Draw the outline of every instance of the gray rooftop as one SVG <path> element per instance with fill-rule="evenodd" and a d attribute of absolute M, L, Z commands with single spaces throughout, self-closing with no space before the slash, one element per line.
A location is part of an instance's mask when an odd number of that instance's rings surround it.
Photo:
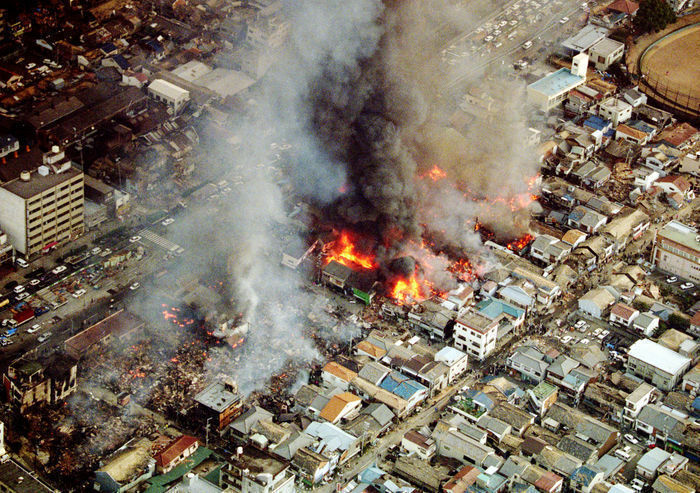
<path fill-rule="evenodd" d="M 239 396 L 233 393 L 226 388 L 224 384 L 216 382 L 210 385 L 194 397 L 196 402 L 217 412 L 221 412 L 239 400 Z"/>

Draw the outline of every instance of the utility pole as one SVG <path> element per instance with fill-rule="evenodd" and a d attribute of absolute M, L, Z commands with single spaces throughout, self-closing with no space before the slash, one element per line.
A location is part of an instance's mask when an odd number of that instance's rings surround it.
<path fill-rule="evenodd" d="M 208 447 L 208 440 L 210 425 L 209 423 L 212 418 L 213 417 L 209 417 L 206 421 L 206 425 L 205 429 L 206 431 L 205 442 L 205 446 Z"/>

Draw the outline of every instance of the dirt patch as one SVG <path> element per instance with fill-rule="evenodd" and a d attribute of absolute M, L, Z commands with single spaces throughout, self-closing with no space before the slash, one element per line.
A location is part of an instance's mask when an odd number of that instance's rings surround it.
<path fill-rule="evenodd" d="M 688 94 L 692 97 L 700 97 L 700 87 L 697 83 L 700 79 L 700 59 L 697 55 L 700 51 L 700 25 L 688 28 L 676 35 L 671 35 L 652 47 L 643 57 L 641 64 L 641 72 L 651 79 L 662 80 L 666 86 L 672 87 L 678 92 Z"/>
<path fill-rule="evenodd" d="M 640 56 L 652 43 L 666 35 L 681 28 L 695 23 L 700 22 L 700 13 L 695 13 L 681 17 L 676 23 L 669 26 L 664 30 L 658 33 L 653 33 L 645 35 L 635 39 L 629 46 L 626 58 L 627 67 L 630 73 L 637 73 L 637 66 Z"/>

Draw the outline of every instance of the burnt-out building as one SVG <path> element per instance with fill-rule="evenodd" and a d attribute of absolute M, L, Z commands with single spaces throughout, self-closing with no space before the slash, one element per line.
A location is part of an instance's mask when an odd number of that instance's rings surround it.
<path fill-rule="evenodd" d="M 47 357 L 33 359 L 28 357 L 24 357 L 11 363 L 3 377 L 3 384 L 5 388 L 7 400 L 18 407 L 21 412 L 39 403 L 55 404 L 64 400 L 77 389 L 77 360 L 63 353 L 54 353 Z"/>
<path fill-rule="evenodd" d="M 357 298 L 366 304 L 370 304 L 376 292 L 377 280 L 376 272 L 371 270 L 355 270 L 334 260 L 326 265 L 322 271 L 322 279 L 325 284 L 339 289 L 348 295 Z"/>
<path fill-rule="evenodd" d="M 203 427 L 209 426 L 209 430 L 221 432 L 234 420 L 243 413 L 242 401 L 235 384 L 231 382 L 214 382 L 199 393 L 194 398 L 196 403 L 195 412 Z"/>

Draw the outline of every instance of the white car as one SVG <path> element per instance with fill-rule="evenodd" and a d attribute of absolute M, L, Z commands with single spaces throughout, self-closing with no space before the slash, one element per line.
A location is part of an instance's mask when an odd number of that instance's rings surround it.
<path fill-rule="evenodd" d="M 72 295 L 75 299 L 79 298 L 86 293 L 86 290 L 84 289 L 77 289 Z"/>
<path fill-rule="evenodd" d="M 33 279 L 28 283 L 32 286 L 35 286 L 39 284 L 41 281 L 38 279 Z"/>
<path fill-rule="evenodd" d="M 608 337 L 607 336 L 611 333 L 610 332 L 609 330 L 603 330 L 601 334 L 602 338 Z"/>
<path fill-rule="evenodd" d="M 568 17 L 564 17 L 562 18 L 561 18 L 559 22 L 561 23 L 559 24 L 566 24 L 569 20 L 569 18 Z"/>
<path fill-rule="evenodd" d="M 129 242 L 134 243 L 135 243 L 141 240 L 142 239 L 141 236 L 137 235 L 133 236 L 129 239 Z"/>
<path fill-rule="evenodd" d="M 174 223 L 174 219 L 172 218 L 166 218 L 160 223 L 164 226 L 168 226 L 173 223 Z"/>
<path fill-rule="evenodd" d="M 15 286 L 13 290 L 14 292 L 18 294 L 23 292 L 25 289 L 26 288 L 22 285 L 20 284 L 16 286 Z"/>
<path fill-rule="evenodd" d="M 532 41 L 526 41 L 522 46 L 523 49 L 526 50 L 530 49 L 531 48 L 533 44 Z"/>
<path fill-rule="evenodd" d="M 590 340 L 588 338 L 584 338 L 579 341 L 580 343 L 581 344 L 586 345 L 590 343 Z"/>
<path fill-rule="evenodd" d="M 100 253 L 101 251 L 101 247 L 97 246 L 91 250 L 91 254 L 94 255 L 96 255 Z"/>
<path fill-rule="evenodd" d="M 562 337 L 561 342 L 564 344 L 568 344 L 572 339 L 572 337 L 567 335 L 567 336 Z"/>
<path fill-rule="evenodd" d="M 639 443 L 639 440 L 634 437 L 633 435 L 628 433 L 624 435 L 624 439 L 631 443 L 636 445 L 637 444 Z"/>
<path fill-rule="evenodd" d="M 34 324 L 31 328 L 27 330 L 27 333 L 31 334 L 36 332 L 41 329 L 41 325 L 39 324 Z"/>
<path fill-rule="evenodd" d="M 133 291 L 138 289 L 140 286 L 141 285 L 137 282 L 136 282 L 131 285 L 130 285 L 129 289 Z"/>
<path fill-rule="evenodd" d="M 666 283 L 671 284 L 672 284 L 678 281 L 678 278 L 675 276 L 671 276 L 666 279 Z"/>
<path fill-rule="evenodd" d="M 49 339 L 52 335 L 51 331 L 46 333 L 38 337 L 38 342 L 42 343 L 43 342 Z"/>
<path fill-rule="evenodd" d="M 17 258 L 16 261 L 17 266 L 22 267 L 20 268 L 25 268 L 29 266 L 29 263 L 25 260 L 21 258 Z"/>
<path fill-rule="evenodd" d="M 597 337 L 602 331 L 602 329 L 598 328 L 593 331 L 593 336 Z"/>
<path fill-rule="evenodd" d="M 58 266 L 51 271 L 54 274 L 59 274 L 67 270 L 67 267 L 63 265 L 59 265 L 61 266 Z"/>
<path fill-rule="evenodd" d="M 101 257 L 105 257 L 111 254 L 112 252 L 113 251 L 109 248 L 105 248 L 100 254 Z"/>
<path fill-rule="evenodd" d="M 36 63 L 35 63 L 31 62 L 33 63 L 29 63 L 26 65 L 26 69 L 29 70 L 34 69 L 32 68 L 36 67 Z"/>
<path fill-rule="evenodd" d="M 695 287 L 695 286 L 693 283 L 689 282 L 685 283 L 680 285 L 680 289 L 685 290 L 691 289 Z"/>

